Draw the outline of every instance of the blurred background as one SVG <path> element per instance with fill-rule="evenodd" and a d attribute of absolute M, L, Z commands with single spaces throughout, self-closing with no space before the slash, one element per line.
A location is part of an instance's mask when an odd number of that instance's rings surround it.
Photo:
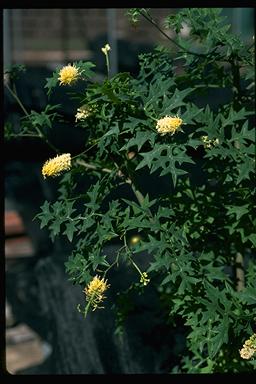
<path fill-rule="evenodd" d="M 4 9 L 4 67 L 14 64 L 20 63 L 33 68 L 44 68 L 55 69 L 57 64 L 64 64 L 77 60 L 91 60 L 95 62 L 99 72 L 105 71 L 104 57 L 99 49 L 107 42 L 111 45 L 112 73 L 129 70 L 135 72 L 137 65 L 137 54 L 150 49 L 157 44 L 166 45 L 168 44 L 164 36 L 150 25 L 143 17 L 137 26 L 132 26 L 125 14 L 129 9 L 102 9 Z M 243 40 L 250 42 L 254 31 L 254 8 L 223 8 L 223 15 L 227 16 L 232 28 L 232 32 L 242 36 Z M 179 8 L 170 9 L 164 8 L 152 8 L 151 13 L 160 26 L 164 24 L 164 18 L 169 14 L 177 12 Z M 189 33 L 185 25 L 184 25 L 183 34 Z M 171 30 L 166 32 L 172 34 Z"/>
<path fill-rule="evenodd" d="M 68 244 L 56 241 L 53 245 L 49 239 L 47 231 L 39 229 L 39 222 L 31 221 L 45 200 L 54 200 L 57 190 L 55 182 L 43 185 L 40 173 L 41 164 L 50 154 L 48 147 L 30 139 L 25 141 L 19 139 L 6 142 L 4 154 L 5 168 L 5 243 L 6 277 L 6 354 L 5 368 L 12 374 L 61 373 L 149 373 L 152 360 L 156 361 L 154 372 L 167 372 L 174 357 L 165 351 L 164 362 L 158 363 L 155 355 L 161 343 L 156 339 L 154 345 L 144 351 L 145 359 L 139 365 L 129 351 L 124 352 L 123 363 L 117 367 L 114 363 L 114 351 L 118 351 L 118 345 L 108 339 L 105 348 L 109 355 L 108 359 L 99 355 L 98 347 L 99 343 L 105 343 L 105 328 L 101 326 L 102 316 L 110 319 L 111 314 L 97 314 L 91 322 L 85 323 L 75 309 L 76 303 L 81 301 L 81 289 L 68 283 L 63 266 L 63 261 L 68 253 Z M 78 60 L 91 61 L 96 64 L 96 73 L 99 80 L 106 75 L 105 58 L 100 49 L 108 42 L 110 45 L 110 75 L 125 71 L 135 76 L 138 72 L 138 54 L 150 51 L 158 45 L 168 46 L 169 42 L 151 25 L 144 18 L 135 26 L 131 25 L 126 15 L 127 9 L 102 9 L 3 9 L 3 58 L 5 70 L 15 64 L 22 64 L 26 66 L 26 70 L 15 83 L 17 91 L 27 110 L 41 111 L 48 102 L 44 87 L 46 79 L 59 64 L 64 65 Z M 254 8 L 223 8 L 223 15 L 227 16 L 232 28 L 233 33 L 240 35 L 246 44 L 251 44 L 254 33 Z M 4 98 L 4 119 L 18 127 L 22 112 L 12 96 L 5 89 Z M 78 148 L 80 137 L 78 132 L 70 137 L 68 126 L 62 126 L 56 129 L 56 137 L 52 138 L 58 142 L 61 136 L 63 149 L 72 147 L 74 151 Z M 169 333 L 160 325 L 157 329 L 159 337 L 164 334 L 168 342 L 176 352 L 182 344 L 182 332 Z M 61 103 L 67 121 L 74 115 L 75 105 L 68 99 L 56 91 L 56 103 Z M 178 8 L 153 8 L 151 13 L 161 27 L 167 15 L 178 12 Z M 141 331 L 138 327 L 138 331 L 126 336 L 131 340 L 136 340 Z M 185 36 L 190 33 L 185 23 L 182 32 Z M 175 36 L 172 30 L 166 30 L 170 36 Z M 109 319 L 109 333 L 113 326 Z M 130 324 L 135 324 L 134 318 Z"/>

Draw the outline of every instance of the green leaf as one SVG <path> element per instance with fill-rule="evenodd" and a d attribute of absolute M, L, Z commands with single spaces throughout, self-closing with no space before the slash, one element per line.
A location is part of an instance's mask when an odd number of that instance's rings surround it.
<path fill-rule="evenodd" d="M 240 131 L 238 132 L 236 128 L 233 125 L 232 130 L 232 135 L 230 140 L 231 142 L 235 141 L 239 143 L 240 145 L 245 143 L 245 140 L 249 140 L 250 141 L 255 142 L 255 130 L 253 129 L 248 130 L 248 120 L 246 120 L 243 125 Z"/>
<path fill-rule="evenodd" d="M 234 111 L 233 107 L 231 106 L 229 110 L 229 113 L 227 118 L 226 118 L 222 115 L 220 115 L 222 124 L 222 129 L 227 126 L 229 125 L 233 125 L 236 121 L 242 120 L 246 118 L 246 116 L 253 114 L 253 112 L 247 111 L 246 111 L 244 107 L 240 110 L 238 111 Z"/>
<path fill-rule="evenodd" d="M 138 131 L 135 136 L 128 140 L 127 142 L 120 150 L 126 149 L 127 150 L 132 147 L 136 146 L 138 150 L 139 151 L 146 142 L 149 141 L 151 145 L 152 146 L 153 146 L 155 141 L 156 135 L 154 132 Z"/>
<path fill-rule="evenodd" d="M 238 297 L 243 301 L 249 304 L 250 305 L 256 305 L 256 289 L 255 285 L 254 287 L 247 286 L 241 291 L 237 293 Z"/>
<path fill-rule="evenodd" d="M 61 66 L 58 66 L 56 70 L 50 78 L 46 78 L 46 83 L 45 87 L 47 90 L 47 95 L 49 96 L 51 93 L 53 88 L 58 84 L 59 80 L 59 71 L 61 68 Z"/>
<path fill-rule="evenodd" d="M 249 239 L 255 248 L 256 246 L 256 234 L 254 233 L 252 234 L 251 234 L 247 237 L 248 241 Z"/>
<path fill-rule="evenodd" d="M 52 213 L 50 211 L 50 203 L 47 201 L 45 201 L 43 205 L 40 208 L 42 212 L 36 215 L 33 220 L 36 218 L 40 219 L 41 220 L 40 229 L 41 229 L 47 225 L 48 223 L 52 218 Z"/>
<path fill-rule="evenodd" d="M 91 78 L 96 74 L 90 69 L 93 68 L 97 65 L 89 61 L 84 62 L 82 61 L 79 61 L 74 63 L 74 65 L 78 67 L 80 69 L 81 75 L 82 77 Z"/>
<path fill-rule="evenodd" d="M 90 254 L 89 259 L 91 262 L 92 260 L 92 265 L 94 272 L 98 267 L 100 265 L 107 266 L 108 268 L 109 264 L 108 261 L 106 259 L 107 256 L 103 254 L 102 253 L 100 249 L 95 249 L 94 252 Z"/>
<path fill-rule="evenodd" d="M 65 264 L 66 272 L 71 276 L 69 280 L 70 280 L 79 284 L 87 285 L 91 280 L 91 276 L 88 270 L 89 266 L 89 265 L 83 254 L 79 252 L 71 256 L 69 256 L 68 260 Z"/>
<path fill-rule="evenodd" d="M 115 136 L 117 136 L 119 133 L 119 128 L 117 123 L 116 122 L 114 127 L 113 127 L 103 135 L 103 138 L 114 135 Z"/>
<path fill-rule="evenodd" d="M 80 228 L 79 234 L 80 234 L 87 231 L 87 229 L 88 229 L 93 226 L 93 225 L 97 223 L 96 222 L 95 218 L 94 218 L 91 216 L 87 216 L 87 217 L 83 219 L 82 224 Z"/>
<path fill-rule="evenodd" d="M 228 316 L 224 316 L 220 324 L 216 327 L 214 327 L 214 332 L 217 334 L 209 340 L 208 344 L 209 358 L 212 359 L 214 358 L 220 349 L 222 345 L 228 342 L 228 336 L 229 324 L 230 324 Z"/>
<path fill-rule="evenodd" d="M 244 179 L 246 179 L 250 180 L 250 173 L 255 171 L 255 164 L 253 161 L 253 159 L 251 159 L 248 157 L 244 157 L 244 162 L 237 164 L 238 172 L 238 176 L 236 181 L 236 185 L 240 184 Z"/>
<path fill-rule="evenodd" d="M 51 231 L 53 236 L 59 235 L 60 231 L 60 228 L 61 224 L 66 220 L 62 218 L 57 218 L 50 224 L 49 228 Z"/>
<path fill-rule="evenodd" d="M 161 171 L 160 176 L 171 174 L 174 186 L 176 185 L 177 177 L 178 175 L 182 175 L 188 172 L 175 166 L 177 162 L 180 166 L 184 163 L 190 163 L 194 164 L 194 162 L 186 153 L 185 147 L 181 146 L 161 144 L 156 144 L 153 150 L 145 153 L 140 153 L 143 159 L 136 168 L 136 170 L 140 169 L 147 165 L 150 170 L 150 174 L 159 169 Z"/>
<path fill-rule="evenodd" d="M 228 212 L 227 214 L 230 215 L 235 214 L 236 216 L 236 220 L 239 221 L 241 217 L 249 212 L 249 208 L 248 210 L 249 204 L 246 204 L 242 206 L 227 206 Z"/>
<path fill-rule="evenodd" d="M 200 369 L 200 372 L 203 373 L 213 373 L 214 361 L 208 358 L 207 361 L 207 366 Z"/>
<path fill-rule="evenodd" d="M 74 233 L 77 231 L 76 226 L 76 225 L 73 221 L 69 221 L 71 222 L 65 223 L 66 229 L 63 233 L 65 235 L 67 235 L 69 241 L 72 242 Z"/>
<path fill-rule="evenodd" d="M 162 114 L 163 116 L 172 113 L 172 111 L 177 109 L 177 108 L 181 106 L 185 105 L 187 104 L 183 101 L 185 97 L 192 93 L 195 90 L 192 88 L 187 88 L 181 91 L 176 88 L 171 98 L 166 99 L 163 105 L 163 109 Z M 197 114 L 193 115 L 196 116 L 196 115 Z"/>

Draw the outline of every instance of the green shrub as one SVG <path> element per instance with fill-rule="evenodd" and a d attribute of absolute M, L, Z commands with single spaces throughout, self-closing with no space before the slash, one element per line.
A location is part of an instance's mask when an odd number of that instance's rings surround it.
<path fill-rule="evenodd" d="M 214 8 L 186 8 L 166 18 L 165 27 L 176 32 L 176 38 L 170 38 L 165 30 L 161 30 L 169 40 L 170 48 L 159 47 L 150 53 L 139 55 L 140 71 L 136 79 L 128 73 L 120 73 L 101 82 L 94 81 L 94 65 L 89 62 L 77 62 L 55 71 L 45 84 L 49 95 L 55 87 L 62 87 L 65 93 L 73 83 L 84 81 L 84 91 L 76 95 L 77 109 L 73 124 L 85 130 L 88 138 L 84 144 L 84 151 L 77 155 L 60 153 L 56 148 L 56 157 L 43 165 L 44 178 L 59 175 L 59 196 L 56 202 L 45 201 L 37 217 L 41 222 L 41 228 L 48 227 L 52 241 L 57 235 L 66 236 L 73 246 L 73 251 L 65 265 L 70 280 L 85 290 L 85 303 L 78 303 L 77 309 L 86 316 L 87 312 L 102 307 L 109 284 L 108 273 L 114 267 L 118 272 L 119 262 L 138 271 L 138 278 L 130 288 L 142 293 L 152 284 L 172 327 L 179 321 L 184 325 L 186 336 L 186 350 L 177 366 L 170 368 L 170 372 L 206 373 L 250 371 L 255 368 L 255 361 L 251 357 L 256 349 L 254 344 L 250 358 L 242 359 L 238 351 L 255 330 L 256 279 L 255 248 L 256 243 L 255 224 L 255 134 L 252 117 L 254 113 L 254 51 L 229 32 L 230 27 L 221 16 L 221 10 Z M 6 126 L 6 137 L 21 135 L 36 135 L 48 141 L 47 128 L 54 129 L 53 119 L 58 118 L 57 107 L 49 104 L 42 113 L 26 112 L 19 134 L 15 134 Z M 159 28 L 147 9 L 131 9 L 128 14 L 135 23 L 143 16 L 155 27 Z M 111 192 L 121 185 L 128 185 L 134 195 L 134 199 L 110 198 Z M 157 181 L 158 194 L 154 197 L 141 180 L 144 175 Z M 117 240 L 121 246 L 114 258 L 110 259 L 104 252 L 105 246 Z M 91 186 L 81 194 L 76 187 L 90 175 L 94 178 Z M 122 301 L 117 299 L 119 319 L 130 314 Z M 188 37 L 182 37 L 181 30 L 185 21 L 191 30 Z M 109 72 L 109 45 L 102 49 Z M 138 257 L 143 251 L 148 255 L 143 265 L 139 264 Z M 212 93 L 215 103 L 204 102 Z M 15 97 L 14 91 L 6 84 Z"/>

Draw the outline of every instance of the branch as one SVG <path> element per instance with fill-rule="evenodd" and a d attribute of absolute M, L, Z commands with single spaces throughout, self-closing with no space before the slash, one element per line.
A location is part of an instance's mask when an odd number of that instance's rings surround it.
<path fill-rule="evenodd" d="M 178 47 L 183 51 L 189 54 L 190 54 L 201 57 L 205 57 L 208 55 L 199 53 L 193 52 L 192 52 L 183 47 L 168 35 L 161 29 L 148 12 L 144 13 L 140 10 L 139 9 L 139 13 L 148 21 L 163 35 L 170 41 Z"/>
<path fill-rule="evenodd" d="M 96 170 L 101 171 L 106 173 L 110 173 L 114 171 L 113 170 L 106 168 L 102 168 L 93 164 L 86 163 L 84 160 L 78 159 L 77 158 L 76 162 L 81 165 L 88 169 Z M 128 177 L 125 181 L 125 183 L 129 184 L 131 187 L 140 205 L 143 205 L 144 199 L 144 197 L 142 193 L 140 192 L 132 181 L 131 178 Z M 124 176 L 121 171 L 117 169 L 117 176 L 121 178 L 125 177 Z M 150 211 L 149 209 L 149 213 L 152 218 L 152 215 Z"/>
<path fill-rule="evenodd" d="M 233 83 L 234 103 L 234 109 L 237 110 L 239 109 L 239 100 L 241 92 L 240 76 L 239 67 L 235 59 L 234 55 L 232 55 L 230 61 L 233 79 Z"/>
<path fill-rule="evenodd" d="M 21 108 L 25 115 L 28 116 L 29 116 L 28 112 L 27 111 L 21 102 L 19 98 L 16 94 L 9 86 L 6 81 L 5 84 L 4 84 L 11 94 Z"/>
<path fill-rule="evenodd" d="M 238 252 L 236 255 L 235 264 L 236 277 L 237 285 L 236 287 L 237 291 L 241 291 L 244 288 L 245 284 L 244 272 L 243 263 L 243 258 L 242 254 Z"/>
<path fill-rule="evenodd" d="M 109 173 L 113 172 L 113 170 L 106 168 L 102 168 L 92 164 L 86 163 L 85 161 L 78 159 L 77 158 L 76 162 L 81 165 L 88 169 L 98 170 L 104 172 Z"/>
<path fill-rule="evenodd" d="M 126 182 L 128 185 L 129 183 L 137 199 L 141 206 L 143 204 L 144 200 L 144 196 L 142 194 L 136 187 L 133 183 L 131 179 L 127 177 Z"/>

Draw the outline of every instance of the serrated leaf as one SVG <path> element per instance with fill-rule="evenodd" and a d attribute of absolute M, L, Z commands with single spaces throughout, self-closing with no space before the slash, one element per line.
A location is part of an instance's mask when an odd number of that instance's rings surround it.
<path fill-rule="evenodd" d="M 238 297 L 250 305 L 255 305 L 256 303 L 256 287 L 252 287 L 248 286 L 249 287 L 246 287 L 241 291 L 237 293 Z"/>
<path fill-rule="evenodd" d="M 253 164 L 253 160 L 248 157 L 244 157 L 244 162 L 237 164 L 238 172 L 238 176 L 236 181 L 236 185 L 238 185 L 241 181 L 245 179 L 249 179 L 250 181 L 250 177 L 249 174 L 254 171 L 255 164 Z"/>
<path fill-rule="evenodd" d="M 241 129 L 238 133 L 237 129 L 233 126 L 232 129 L 232 135 L 230 141 L 235 141 L 241 144 L 245 143 L 244 139 L 245 140 L 251 140 L 249 141 L 255 142 L 255 130 L 253 129 L 248 130 L 248 120 L 246 120 Z"/>
<path fill-rule="evenodd" d="M 212 359 L 214 358 L 220 349 L 222 345 L 228 342 L 228 340 L 229 320 L 227 316 L 224 316 L 221 322 L 217 328 L 215 326 L 214 330 L 217 334 L 209 340 L 208 344 L 209 358 Z"/>
<path fill-rule="evenodd" d="M 121 150 L 126 149 L 128 149 L 134 146 L 136 146 L 138 150 L 139 151 L 146 142 L 149 141 L 151 145 L 153 145 L 156 137 L 156 134 L 152 132 L 141 131 L 137 131 L 135 137 L 133 137 L 129 140 L 127 142 L 121 149 Z"/>
<path fill-rule="evenodd" d="M 108 268 L 109 264 L 108 261 L 106 259 L 107 255 L 102 254 L 101 250 L 99 249 L 98 249 L 94 251 L 94 252 L 90 254 L 89 259 L 92 263 L 93 270 L 95 271 L 99 265 L 107 266 Z"/>
<path fill-rule="evenodd" d="M 96 67 L 94 66 L 96 65 L 89 61 L 83 62 L 84 61 L 80 61 L 73 63 L 80 69 L 82 77 L 86 76 L 86 77 L 90 78 L 94 76 L 96 74 L 90 69 Z"/>
<path fill-rule="evenodd" d="M 59 234 L 60 232 L 60 228 L 61 224 L 66 220 L 63 218 L 56 218 L 51 224 L 49 227 L 49 229 L 50 229 L 53 236 L 53 237 Z"/>
<path fill-rule="evenodd" d="M 170 114 L 174 110 L 181 106 L 185 105 L 184 98 L 190 94 L 194 91 L 194 88 L 187 88 L 183 90 L 179 90 L 176 88 L 174 93 L 171 98 L 168 98 L 165 102 L 163 106 L 163 108 L 162 115 L 166 115 Z"/>
<path fill-rule="evenodd" d="M 174 186 L 176 186 L 177 176 L 188 172 L 175 166 L 177 162 L 180 166 L 184 163 L 190 163 L 194 164 L 194 161 L 187 155 L 184 147 L 182 146 L 160 144 L 155 146 L 153 150 L 145 153 L 140 153 L 143 159 L 138 165 L 135 170 L 137 170 L 147 165 L 150 170 L 150 174 L 159 169 L 161 177 L 162 176 L 167 174 L 171 174 Z"/>
<path fill-rule="evenodd" d="M 254 233 L 252 234 L 251 234 L 247 237 L 248 241 L 249 239 L 255 248 L 256 246 L 256 234 Z"/>
<path fill-rule="evenodd" d="M 47 225 L 48 223 L 52 218 L 52 213 L 50 211 L 50 203 L 47 201 L 45 201 L 43 205 L 40 207 L 42 212 L 36 215 L 33 220 L 37 218 L 41 221 L 40 228 L 41 229 Z"/>
<path fill-rule="evenodd" d="M 76 225 L 73 221 L 69 221 L 71 222 L 65 223 L 66 229 L 63 233 L 65 235 L 67 235 L 69 241 L 72 242 L 74 233 L 75 233 L 77 229 L 76 230 Z"/>
<path fill-rule="evenodd" d="M 52 90 L 52 88 L 56 87 L 59 81 L 59 71 L 61 67 L 59 66 L 50 78 L 46 78 L 46 83 L 44 87 L 48 89 L 47 91 L 47 95 L 49 96 Z"/>
<path fill-rule="evenodd" d="M 249 206 L 249 204 L 245 204 L 247 205 L 239 206 L 227 206 L 228 212 L 227 214 L 230 215 L 235 214 L 236 216 L 236 220 L 239 221 L 242 216 L 249 212 L 248 208 Z"/>
<path fill-rule="evenodd" d="M 115 124 L 115 126 L 108 131 L 102 136 L 105 137 L 114 135 L 115 136 L 119 134 L 119 128 L 117 124 Z"/>

